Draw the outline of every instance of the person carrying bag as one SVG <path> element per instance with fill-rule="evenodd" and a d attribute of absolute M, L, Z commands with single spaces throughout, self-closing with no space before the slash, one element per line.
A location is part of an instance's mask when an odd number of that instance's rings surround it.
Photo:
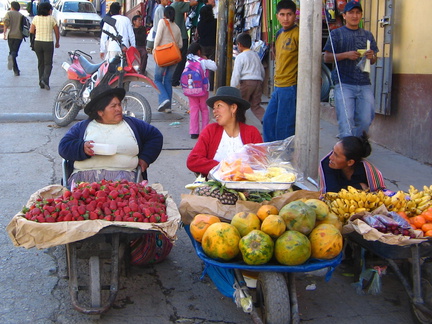
<path fill-rule="evenodd" d="M 155 38 L 153 54 L 156 63 L 155 70 L 155 77 L 154 81 L 160 91 L 158 111 L 167 113 L 171 113 L 172 89 L 172 78 L 178 62 L 181 60 L 181 53 L 179 48 L 181 48 L 183 43 L 180 28 L 174 23 L 175 11 L 173 7 L 169 6 L 164 9 L 164 18 L 159 21 Z"/>
<path fill-rule="evenodd" d="M 167 19 L 164 18 L 163 21 L 168 28 L 170 33 L 173 40 L 172 42 L 163 45 L 157 46 L 154 50 L 154 59 L 157 65 L 162 67 L 166 66 L 170 66 L 176 64 L 181 61 L 181 53 L 179 48 L 175 40 L 170 24 Z"/>

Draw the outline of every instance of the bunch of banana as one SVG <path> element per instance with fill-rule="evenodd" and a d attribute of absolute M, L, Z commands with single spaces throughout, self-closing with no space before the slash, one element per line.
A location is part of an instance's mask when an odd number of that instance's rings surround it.
<path fill-rule="evenodd" d="M 432 184 L 430 187 L 424 186 L 422 191 L 420 191 L 414 187 L 415 186 L 410 185 L 409 190 L 407 194 L 409 196 L 409 200 L 407 201 L 407 205 L 405 210 L 408 216 L 411 217 L 422 214 L 421 213 L 425 210 L 431 206 L 432 206 Z"/>
<path fill-rule="evenodd" d="M 405 193 L 402 191 L 398 191 L 394 196 L 390 197 L 386 195 L 381 191 L 375 193 L 358 190 L 350 186 L 346 189 L 342 189 L 337 193 L 333 192 L 329 192 L 325 194 L 324 198 L 330 209 L 338 216 L 340 221 L 344 222 L 351 216 L 358 213 L 371 211 L 384 204 L 388 211 L 398 211 L 405 210 L 406 204 Z"/>

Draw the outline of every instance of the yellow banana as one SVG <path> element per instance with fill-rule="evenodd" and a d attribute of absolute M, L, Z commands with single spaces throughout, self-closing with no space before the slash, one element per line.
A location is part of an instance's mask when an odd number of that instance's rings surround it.
<path fill-rule="evenodd" d="M 243 192 L 237 192 L 241 200 L 246 201 L 247 200 L 246 197 Z"/>

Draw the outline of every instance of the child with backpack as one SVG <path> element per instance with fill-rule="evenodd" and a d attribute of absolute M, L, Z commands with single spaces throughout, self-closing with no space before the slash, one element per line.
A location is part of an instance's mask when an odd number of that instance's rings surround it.
<path fill-rule="evenodd" d="M 216 63 L 202 55 L 202 51 L 201 46 L 197 43 L 192 43 L 189 47 L 187 53 L 187 62 L 184 70 L 181 76 L 180 81 L 184 95 L 188 97 L 190 108 L 190 123 L 189 132 L 192 139 L 197 139 L 200 132 L 200 114 L 201 116 L 201 131 L 209 122 L 209 111 L 206 102 L 209 95 L 209 85 L 208 70 L 216 71 L 217 67 Z"/>

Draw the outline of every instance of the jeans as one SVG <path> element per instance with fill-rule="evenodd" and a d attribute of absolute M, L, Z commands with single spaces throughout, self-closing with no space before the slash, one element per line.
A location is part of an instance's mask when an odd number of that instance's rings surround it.
<path fill-rule="evenodd" d="M 38 60 L 38 65 L 39 81 L 44 81 L 49 86 L 49 80 L 51 73 L 53 65 L 54 42 L 35 41 L 35 52 L 37 56 Z"/>
<path fill-rule="evenodd" d="M 373 90 L 371 85 L 362 85 L 340 84 L 340 83 L 335 86 L 335 102 L 339 131 L 338 137 L 340 138 L 348 136 L 361 136 L 364 131 L 368 132 L 370 126 L 375 115 L 375 107 Z"/>
<path fill-rule="evenodd" d="M 13 60 L 13 71 L 19 73 L 20 71 L 18 67 L 16 58 L 18 57 L 18 53 L 22 40 L 23 39 L 18 39 L 8 38 L 9 51 L 9 55 L 11 55 Z"/>
<path fill-rule="evenodd" d="M 160 92 L 158 99 L 160 105 L 163 101 L 168 100 L 172 101 L 172 77 L 177 65 L 173 65 L 165 67 L 161 67 L 156 64 L 155 67 L 155 72 L 154 81 L 158 88 Z"/>
<path fill-rule="evenodd" d="M 296 99 L 297 85 L 287 87 L 275 87 L 263 118 L 263 136 L 264 142 L 268 142 L 285 139 L 295 134 L 296 110 Z"/>

